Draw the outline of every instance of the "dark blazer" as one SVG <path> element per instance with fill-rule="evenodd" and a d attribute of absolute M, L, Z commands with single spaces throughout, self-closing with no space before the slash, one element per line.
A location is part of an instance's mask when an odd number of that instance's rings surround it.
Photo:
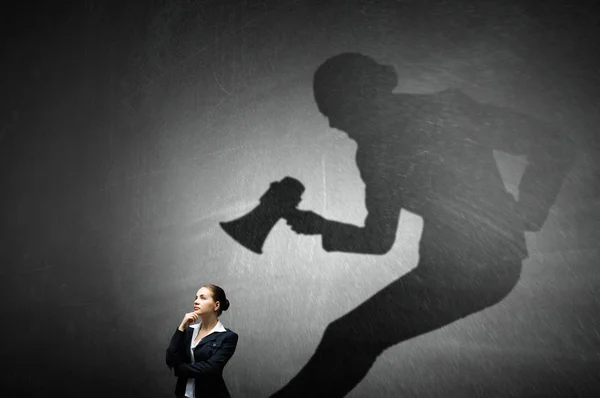
<path fill-rule="evenodd" d="M 197 398 L 229 398 L 230 395 L 222 376 L 223 368 L 235 352 L 239 336 L 234 332 L 228 329 L 224 332 L 215 332 L 203 338 L 194 350 L 195 361 L 193 363 L 190 353 L 191 340 L 193 335 L 193 328 L 187 327 L 183 332 L 178 329 L 174 332 L 166 352 L 166 363 L 170 369 L 174 369 L 174 375 L 178 377 L 174 393 L 176 397 L 184 397 L 187 382 L 188 378 L 195 378 L 195 393 Z"/>

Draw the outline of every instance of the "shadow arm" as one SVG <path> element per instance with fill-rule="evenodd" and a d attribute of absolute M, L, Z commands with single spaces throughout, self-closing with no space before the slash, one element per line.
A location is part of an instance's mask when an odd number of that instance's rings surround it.
<path fill-rule="evenodd" d="M 550 210 L 556 199 L 569 170 L 572 166 L 576 152 L 574 143 L 569 135 L 561 132 L 557 129 L 533 118 L 510 110 L 486 106 L 481 106 L 479 115 L 491 130 L 483 132 L 484 142 L 493 149 L 516 155 L 526 156 L 527 164 L 519 185 L 519 199 L 517 207 L 519 215 L 524 223 L 526 231 L 539 231 L 548 217 Z"/>
<path fill-rule="evenodd" d="M 326 221 L 322 235 L 322 247 L 329 252 L 345 252 L 380 255 L 388 253 L 394 245 L 401 209 L 401 201 L 398 192 L 393 188 L 396 184 L 388 182 L 384 175 L 366 175 L 361 173 L 366 186 L 365 191 L 365 205 L 368 213 L 363 227 L 335 221 Z"/>

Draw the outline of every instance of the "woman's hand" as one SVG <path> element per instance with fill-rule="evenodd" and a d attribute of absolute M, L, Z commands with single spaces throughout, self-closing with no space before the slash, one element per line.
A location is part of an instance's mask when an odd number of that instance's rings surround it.
<path fill-rule="evenodd" d="M 186 327 L 187 327 L 192 323 L 196 322 L 198 320 L 199 316 L 198 314 L 194 312 L 189 312 L 191 313 L 186 313 L 179 327 L 179 331 L 184 331 Z"/>

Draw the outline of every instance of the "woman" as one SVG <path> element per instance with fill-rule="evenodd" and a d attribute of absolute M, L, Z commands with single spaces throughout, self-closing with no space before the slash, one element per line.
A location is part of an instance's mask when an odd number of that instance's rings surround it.
<path fill-rule="evenodd" d="M 229 302 L 223 289 L 217 285 L 208 284 L 201 287 L 196 294 L 193 306 L 193 312 L 187 313 L 172 337 L 166 353 L 166 362 L 178 378 L 175 389 L 175 397 L 187 397 L 192 398 L 199 397 L 224 398 L 230 396 L 222 376 L 223 369 L 234 353 L 238 342 L 238 335 L 234 332 L 225 328 L 219 320 L 219 316 L 229 308 Z M 199 320 L 200 324 L 192 324 Z"/>
<path fill-rule="evenodd" d="M 288 224 L 299 234 L 322 236 L 322 245 L 325 251 L 382 255 L 388 254 L 395 244 L 401 210 L 406 209 L 422 217 L 423 223 L 417 267 L 393 282 L 327 327 L 316 352 L 296 377 L 272 397 L 343 397 L 362 380 L 381 353 L 392 346 L 440 328 L 499 303 L 510 293 L 519 280 L 523 260 L 528 256 L 524 232 L 539 231 L 547 217 L 573 158 L 568 135 L 561 135 L 530 117 L 505 109 L 478 103 L 456 89 L 425 95 L 392 93 L 398 81 L 394 68 L 360 54 L 344 53 L 331 58 L 319 67 L 314 76 L 314 94 L 319 110 L 328 120 L 331 127 L 344 132 L 357 143 L 356 163 L 365 187 L 365 204 L 368 214 L 362 226 L 327 219 L 313 212 L 297 210 L 286 216 Z M 526 156 L 528 164 L 520 183 L 517 201 L 506 191 L 493 154 L 495 150 Z"/>

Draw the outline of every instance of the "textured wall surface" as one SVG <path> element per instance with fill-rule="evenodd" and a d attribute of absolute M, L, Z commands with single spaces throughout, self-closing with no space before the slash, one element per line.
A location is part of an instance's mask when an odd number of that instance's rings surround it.
<path fill-rule="evenodd" d="M 237 350 L 223 373 L 233 397 L 267 397 L 286 385 L 310 359 L 329 325 L 417 266 L 424 217 L 403 209 L 393 248 L 383 255 L 325 252 L 319 236 L 298 236 L 282 221 L 273 227 L 260 256 L 245 249 L 222 231 L 218 222 L 233 220 L 254 208 L 270 183 L 292 175 L 307 187 L 298 208 L 317 212 L 327 218 L 361 226 L 366 216 L 365 187 L 355 163 L 356 143 L 332 128 L 319 112 L 312 93 L 312 74 L 325 59 L 342 52 L 358 52 L 395 67 L 400 80 L 395 92 L 425 94 L 456 87 L 478 101 L 520 111 L 554 126 L 576 144 L 572 167 L 542 230 L 526 234 L 528 251 L 517 286 L 501 303 L 386 349 L 347 395 L 351 397 L 593 397 L 600 392 L 599 258 L 600 152 L 596 132 L 599 122 L 598 19 L 584 1 L 576 8 L 553 2 L 475 1 L 167 1 L 110 7 L 93 1 L 3 13 L 2 83 L 0 148 L 1 224 L 0 247 L 3 336 L 2 397 L 95 396 L 172 397 L 175 379 L 163 361 L 168 342 L 202 283 L 213 283 L 224 287 L 232 306 L 220 319 L 240 336 Z M 507 191 L 516 196 L 526 159 L 495 151 L 496 163 Z"/>

